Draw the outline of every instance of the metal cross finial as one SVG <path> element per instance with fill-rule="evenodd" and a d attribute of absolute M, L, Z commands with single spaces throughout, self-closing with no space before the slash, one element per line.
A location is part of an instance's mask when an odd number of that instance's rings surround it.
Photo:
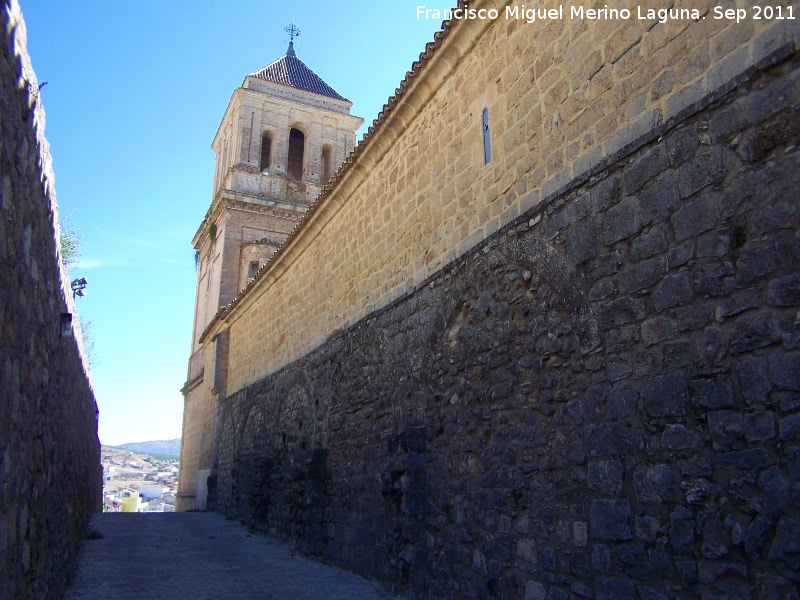
<path fill-rule="evenodd" d="M 290 26 L 285 27 L 285 31 L 290 35 L 290 42 L 294 42 L 292 40 L 300 35 L 300 30 L 294 25 L 294 21 Z"/>

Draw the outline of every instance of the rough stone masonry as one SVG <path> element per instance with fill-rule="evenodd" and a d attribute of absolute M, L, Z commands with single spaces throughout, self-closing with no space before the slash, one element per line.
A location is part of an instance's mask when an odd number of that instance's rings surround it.
<path fill-rule="evenodd" d="M 746 72 L 732 85 L 658 126 L 559 195 L 535 207 L 425 281 L 418 290 L 373 313 L 284 368 L 219 402 L 211 504 L 257 528 L 294 541 L 301 552 L 325 557 L 418 598 L 635 599 L 796 597 L 800 578 L 800 176 L 800 64 L 792 46 Z"/>
<path fill-rule="evenodd" d="M 97 436 L 97 413 L 76 317 L 71 328 L 66 322 L 62 336 L 62 320 L 74 313 L 68 275 L 57 255 L 57 210 L 48 145 L 44 137 L 44 114 L 38 94 L 39 88 L 25 49 L 25 26 L 16 0 L 2 0 L 0 7 L 0 598 L 61 598 L 74 569 L 77 550 L 84 536 L 91 512 L 99 508 L 101 485 L 100 448 Z"/>

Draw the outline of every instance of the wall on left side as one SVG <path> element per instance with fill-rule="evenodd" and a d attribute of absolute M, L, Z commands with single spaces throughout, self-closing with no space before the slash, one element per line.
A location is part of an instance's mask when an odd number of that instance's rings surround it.
<path fill-rule="evenodd" d="M 93 511 L 99 509 L 101 498 L 100 446 L 97 436 L 97 410 L 76 315 L 69 335 L 61 336 L 62 317 L 75 314 L 68 276 L 58 256 L 57 210 L 48 144 L 44 138 L 44 112 L 39 101 L 39 88 L 26 51 L 25 27 L 17 0 L 0 0 L 0 598 L 61 598 L 74 571 L 77 552 Z"/>

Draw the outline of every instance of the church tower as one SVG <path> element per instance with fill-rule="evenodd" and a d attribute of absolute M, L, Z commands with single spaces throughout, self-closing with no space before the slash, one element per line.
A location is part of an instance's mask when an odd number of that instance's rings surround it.
<path fill-rule="evenodd" d="M 216 401 L 225 397 L 224 377 L 212 372 L 221 362 L 211 355 L 226 351 L 217 339 L 200 344 L 199 338 L 219 309 L 232 301 L 286 239 L 298 221 L 355 146 L 356 132 L 364 120 L 350 114 L 351 102 L 336 92 L 298 58 L 291 40 L 286 54 L 265 67 L 246 76 L 241 87 L 234 91 L 211 146 L 216 155 L 212 202 L 192 241 L 197 261 L 197 284 L 191 355 L 184 393 L 184 416 L 177 510 L 202 509 L 206 503 L 206 479 L 210 469 Z M 298 32 L 293 26 L 289 32 L 293 39 Z"/>

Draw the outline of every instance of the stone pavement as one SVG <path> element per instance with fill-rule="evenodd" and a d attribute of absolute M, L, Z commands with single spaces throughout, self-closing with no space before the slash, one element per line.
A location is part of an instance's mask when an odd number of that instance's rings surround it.
<path fill-rule="evenodd" d="M 251 599 L 316 599 L 369 600 L 390 598 L 377 584 L 366 581 L 351 573 L 296 556 L 291 556 L 288 547 L 273 540 L 250 533 L 237 522 L 227 520 L 219 514 L 206 512 L 148 514 L 104 513 L 93 516 L 91 529 L 103 537 L 85 540 L 79 556 L 78 574 L 66 595 L 66 600 L 130 597 L 153 599 L 163 598 L 200 600 Z"/>

